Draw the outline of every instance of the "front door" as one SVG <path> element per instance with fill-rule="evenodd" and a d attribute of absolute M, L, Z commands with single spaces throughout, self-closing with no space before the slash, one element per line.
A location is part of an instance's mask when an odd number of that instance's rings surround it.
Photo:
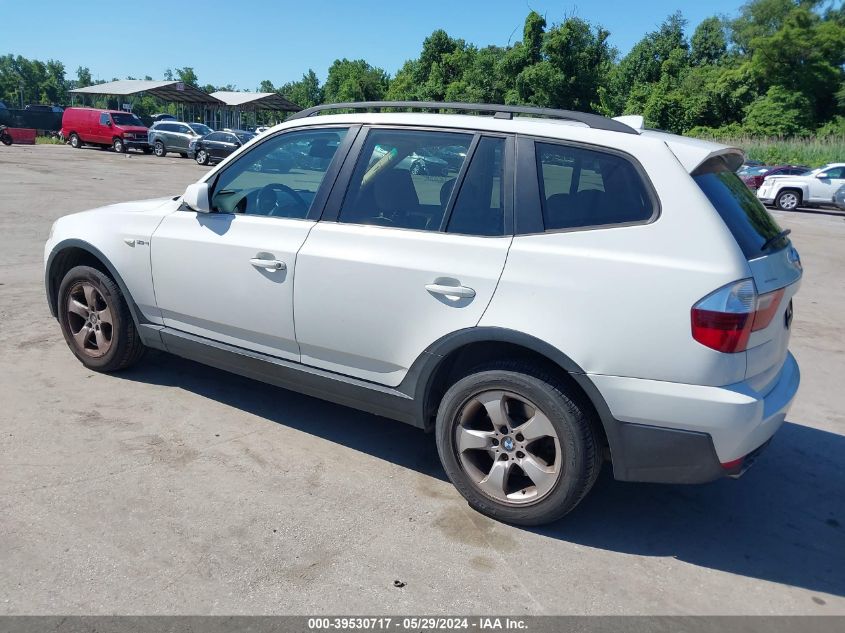
<path fill-rule="evenodd" d="M 816 174 L 815 178 L 811 178 L 809 187 L 810 191 L 810 200 L 819 203 L 831 203 L 834 193 L 843 185 L 845 185 L 845 167 L 841 166 L 832 167 Z"/>
<path fill-rule="evenodd" d="M 503 176 L 506 155 L 511 157 L 509 138 L 466 133 L 372 128 L 366 136 L 341 202 L 333 195 L 322 220 L 313 228 L 298 256 L 295 301 L 297 336 L 303 363 L 390 386 L 399 385 L 413 362 L 429 345 L 450 332 L 477 325 L 494 292 L 511 242 L 511 186 Z M 448 160 L 446 148 L 457 148 L 468 158 Z"/>
<path fill-rule="evenodd" d="M 313 215 L 322 204 L 320 196 L 327 173 L 332 175 L 340 141 L 348 134 L 345 128 L 293 131 L 276 135 L 255 146 L 212 179 L 211 196 L 212 213 L 179 210 L 166 217 L 151 238 L 151 259 L 156 300 L 166 326 L 233 345 L 287 359 L 299 360 L 293 321 L 293 286 L 297 253 L 314 224 Z M 316 166 L 281 173 L 262 169 L 262 160 L 269 154 L 304 140 L 309 147 L 333 142 L 330 159 L 323 167 Z"/>

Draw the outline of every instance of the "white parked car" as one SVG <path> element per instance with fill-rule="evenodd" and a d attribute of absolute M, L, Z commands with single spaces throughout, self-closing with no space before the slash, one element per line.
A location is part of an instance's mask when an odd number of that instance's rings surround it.
<path fill-rule="evenodd" d="M 446 474 L 474 508 L 500 520 L 529 525 L 555 520 L 574 508 L 594 484 L 605 460 L 618 480 L 693 483 L 741 475 L 781 426 L 799 386 L 799 369 L 788 348 L 795 295 L 803 272 L 791 241 L 734 173 L 744 156 L 735 148 L 644 129 L 638 116 L 615 120 L 589 114 L 508 106 L 405 104 L 495 112 L 495 117 L 429 113 L 367 112 L 314 116 L 332 108 L 372 108 L 374 104 L 342 104 L 308 109 L 246 144 L 178 197 L 123 203 L 62 217 L 53 226 L 45 248 L 46 297 L 71 350 L 88 369 L 109 372 L 131 366 L 151 347 L 433 431 Z M 435 175 L 411 173 L 404 160 L 422 152 L 460 157 Z M 265 157 L 290 153 L 314 158 L 293 171 L 260 169 Z"/>
<path fill-rule="evenodd" d="M 765 204 L 772 204 L 782 210 L 790 211 L 802 206 L 809 206 L 830 205 L 834 194 L 845 182 L 845 163 L 831 163 L 802 175 L 780 176 L 767 176 L 757 191 L 757 197 Z"/>

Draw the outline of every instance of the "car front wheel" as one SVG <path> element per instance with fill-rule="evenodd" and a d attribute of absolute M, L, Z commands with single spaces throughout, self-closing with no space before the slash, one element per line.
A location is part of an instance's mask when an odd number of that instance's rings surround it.
<path fill-rule="evenodd" d="M 538 525 L 556 520 L 568 513 L 580 502 L 594 484 L 602 466 L 602 448 L 590 408 L 560 380 L 528 364 L 501 362 L 481 368 L 455 383 L 444 396 L 437 413 L 436 430 L 438 451 L 447 474 L 452 482 L 473 508 L 497 520 L 520 525 Z"/>
<path fill-rule="evenodd" d="M 779 193 L 775 201 L 776 207 L 781 210 L 790 211 L 794 210 L 800 206 L 801 200 L 800 194 L 795 191 L 789 190 Z"/>
<path fill-rule="evenodd" d="M 146 350 L 140 339 L 125 298 L 114 281 L 99 270 L 86 266 L 77 266 L 67 272 L 58 290 L 57 311 L 63 335 L 72 352 L 88 368 L 102 372 L 109 372 L 126 368 L 138 361 Z"/>
<path fill-rule="evenodd" d="M 210 158 L 206 150 L 202 149 L 197 150 L 195 160 L 200 165 L 208 165 L 210 161 Z"/>
<path fill-rule="evenodd" d="M 156 141 L 154 145 L 154 152 L 156 156 L 161 158 L 166 156 L 167 152 L 165 147 L 161 141 Z"/>
<path fill-rule="evenodd" d="M 125 153 L 126 149 L 125 145 L 122 139 L 118 138 L 115 138 L 112 145 L 113 149 L 116 153 Z"/>

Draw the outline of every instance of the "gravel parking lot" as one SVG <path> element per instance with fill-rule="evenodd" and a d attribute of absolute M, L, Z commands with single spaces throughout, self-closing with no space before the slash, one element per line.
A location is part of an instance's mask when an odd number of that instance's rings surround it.
<path fill-rule="evenodd" d="M 774 212 L 802 254 L 806 278 L 796 302 L 792 348 L 801 366 L 804 382 L 788 421 L 767 452 L 743 478 L 694 487 L 622 484 L 605 472 L 590 496 L 565 521 L 530 531 L 500 524 L 472 512 L 442 474 L 432 437 L 410 427 L 326 403 L 161 354 L 151 354 L 137 367 L 118 375 L 88 372 L 70 353 L 46 305 L 42 281 L 42 248 L 52 221 L 63 214 L 113 202 L 180 193 L 205 170 L 192 161 L 59 146 L 0 146 L 0 387 L 0 614 L 337 614 L 356 613 L 531 614 L 845 614 L 845 414 L 843 314 L 845 310 L 845 215 L 834 212 Z"/>

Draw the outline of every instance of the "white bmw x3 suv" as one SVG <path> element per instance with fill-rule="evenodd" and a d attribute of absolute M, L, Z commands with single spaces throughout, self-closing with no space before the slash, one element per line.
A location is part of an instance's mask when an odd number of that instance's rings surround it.
<path fill-rule="evenodd" d="M 308 109 L 248 143 L 178 197 L 125 203 L 63 217 L 54 224 L 45 248 L 45 281 L 49 305 L 73 354 L 88 368 L 105 372 L 127 368 L 150 347 L 433 431 L 446 474 L 474 509 L 506 522 L 528 525 L 553 521 L 570 511 L 590 490 L 606 460 L 619 481 L 697 483 L 741 474 L 780 427 L 799 386 L 799 369 L 788 348 L 794 296 L 803 273 L 797 251 L 766 210 L 733 172 L 744 160 L 739 149 L 644 129 L 640 117 L 613 119 L 573 112 L 504 106 L 406 103 L 341 104 Z M 494 116 L 413 112 L 372 112 L 382 107 L 487 112 Z M 433 168 L 409 169 L 411 155 L 427 158 Z"/>

